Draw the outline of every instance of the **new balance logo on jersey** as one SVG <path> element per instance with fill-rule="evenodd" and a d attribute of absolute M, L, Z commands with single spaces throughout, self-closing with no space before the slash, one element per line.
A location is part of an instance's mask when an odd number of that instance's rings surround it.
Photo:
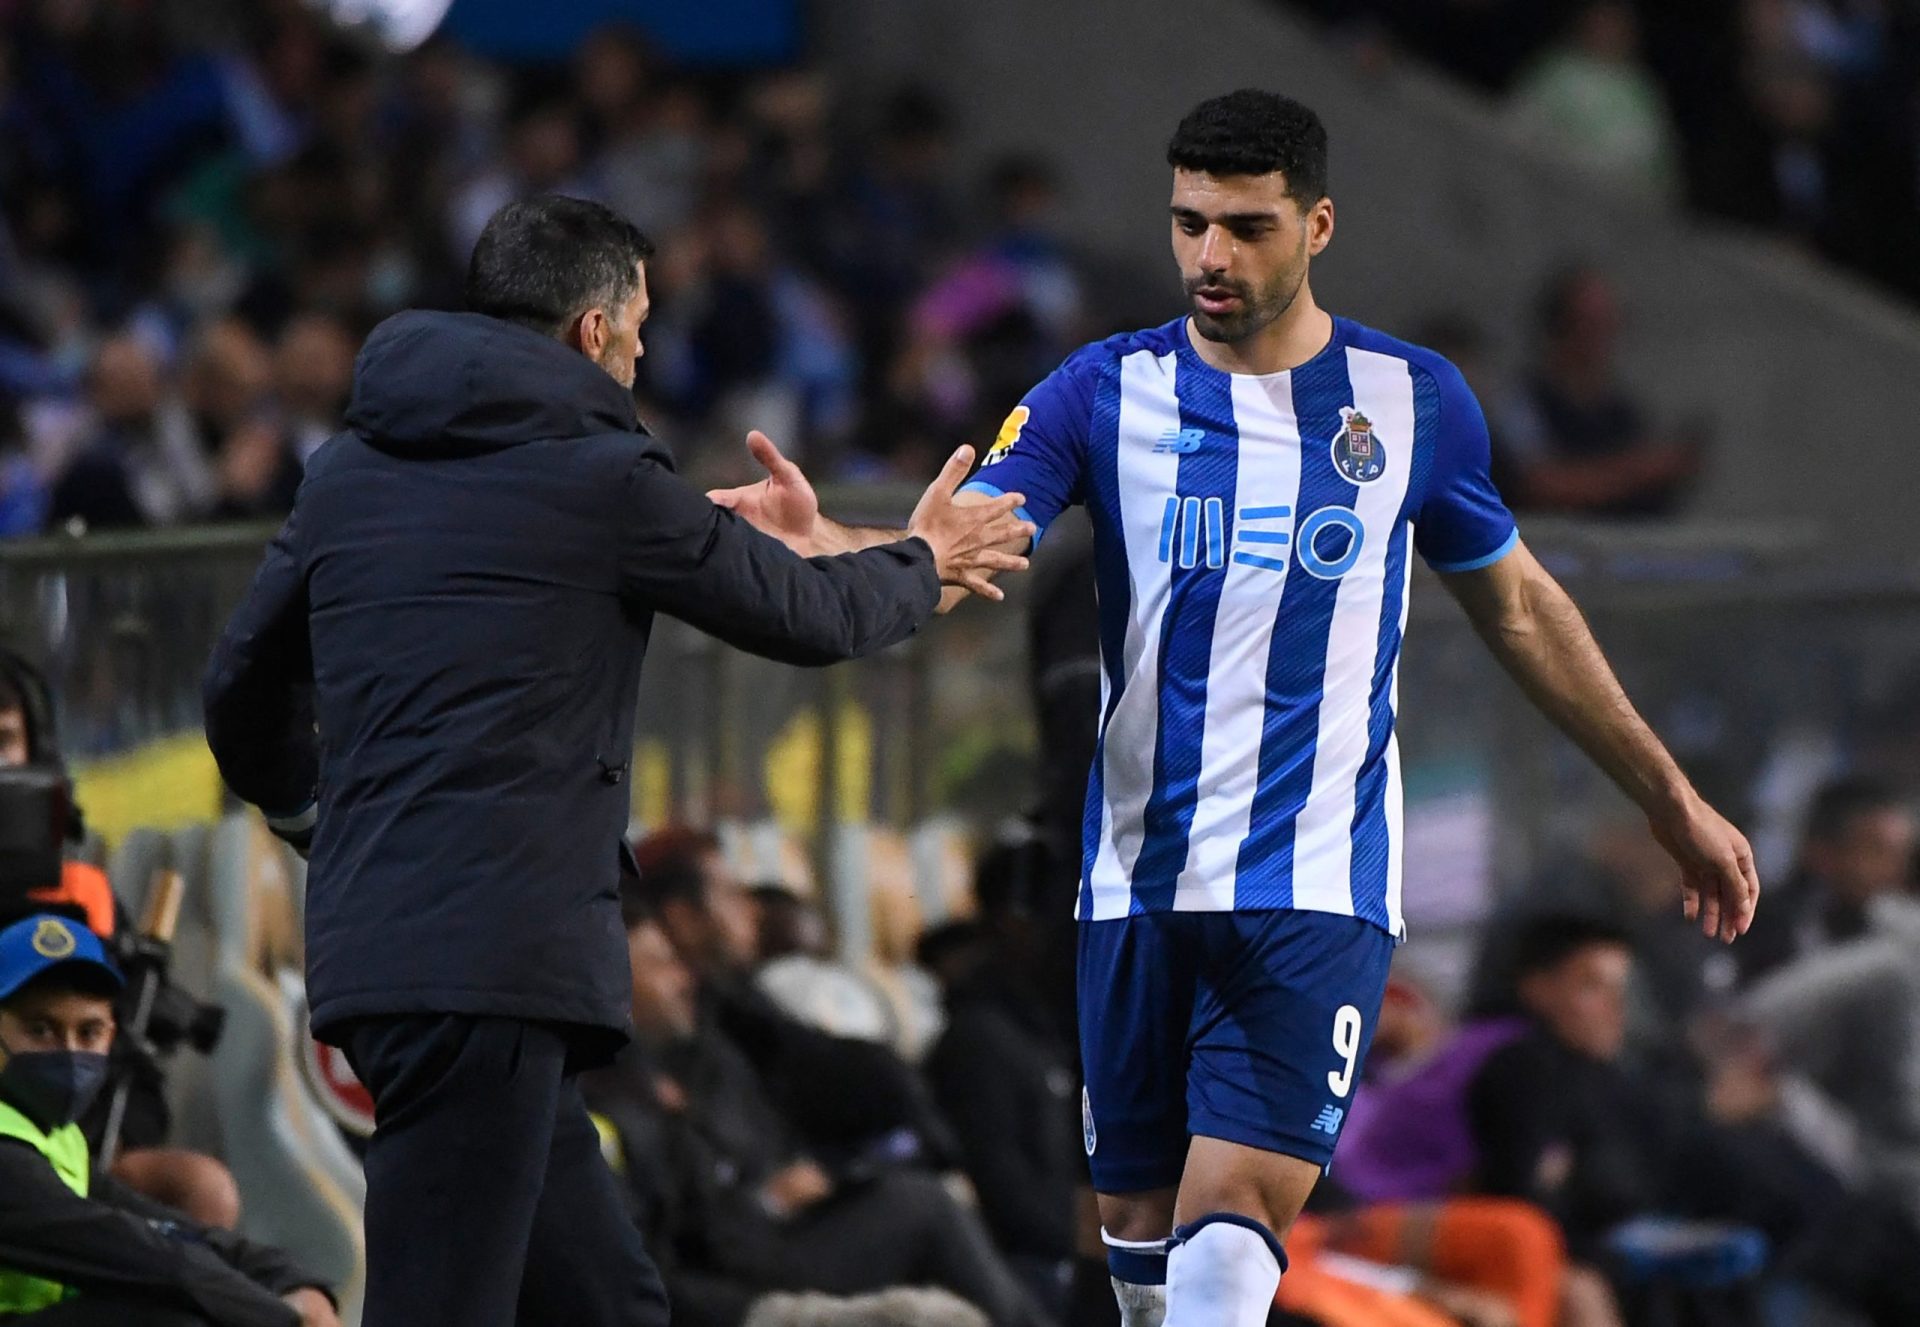
<path fill-rule="evenodd" d="M 1344 1119 L 1344 1109 L 1330 1105 L 1323 1108 L 1311 1126 L 1314 1131 L 1322 1132 L 1330 1136 L 1337 1136 Z"/>
<path fill-rule="evenodd" d="M 1168 429 L 1161 434 L 1154 447 L 1155 453 L 1167 453 L 1186 455 L 1198 451 L 1207 436 L 1204 429 Z"/>

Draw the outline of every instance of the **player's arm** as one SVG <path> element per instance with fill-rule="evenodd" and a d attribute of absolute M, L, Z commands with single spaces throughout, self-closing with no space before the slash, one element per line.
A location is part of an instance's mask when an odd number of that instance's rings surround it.
<path fill-rule="evenodd" d="M 1760 892 L 1752 852 L 1745 837 L 1701 798 L 1657 736 L 1633 707 L 1574 601 L 1521 542 L 1488 566 L 1443 574 L 1443 580 L 1491 651 L 1537 707 L 1576 742 L 1647 815 L 1654 834 L 1682 868 L 1686 915 L 1699 921 L 1704 932 L 1728 942 L 1748 930 Z"/>

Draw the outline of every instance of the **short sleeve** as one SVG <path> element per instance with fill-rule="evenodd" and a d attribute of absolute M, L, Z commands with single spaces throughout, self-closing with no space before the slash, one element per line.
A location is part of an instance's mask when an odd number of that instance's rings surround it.
<path fill-rule="evenodd" d="M 1426 491 L 1414 519 L 1417 549 L 1435 571 L 1446 573 L 1475 571 L 1503 559 L 1519 542 L 1516 522 L 1492 482 L 1489 431 L 1481 406 L 1457 369 L 1441 360 L 1427 375 L 1430 385 L 1416 387 L 1417 395 L 1431 395 L 1435 419 L 1436 444 Z"/>
<path fill-rule="evenodd" d="M 1029 391 L 1004 422 L 983 466 L 965 488 L 994 496 L 1017 491 L 1028 501 L 1020 514 L 1038 527 L 1035 543 L 1061 511 L 1081 500 L 1092 405 L 1091 356 L 1081 351 Z"/>

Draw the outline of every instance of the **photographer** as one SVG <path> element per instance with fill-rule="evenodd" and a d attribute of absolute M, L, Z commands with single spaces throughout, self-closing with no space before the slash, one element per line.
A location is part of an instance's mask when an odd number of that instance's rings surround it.
<path fill-rule="evenodd" d="M 130 967 L 156 960 L 140 955 L 141 941 L 127 924 L 105 872 L 92 864 L 70 859 L 66 851 L 83 836 L 54 725 L 50 690 L 40 672 L 16 652 L 0 646 L 0 927 L 35 913 L 53 912 L 83 923 Z M 204 1154 L 162 1146 L 172 1124 L 164 1094 L 164 1076 L 152 1050 L 167 1051 L 187 1040 L 204 1054 L 218 1035 L 220 1011 L 199 1005 L 187 992 L 164 981 L 164 971 L 145 1029 L 145 1045 L 123 1036 L 113 1058 L 110 1085 L 81 1123 L 96 1156 L 118 1152 L 110 1164 L 114 1176 L 130 1187 L 209 1226 L 231 1228 L 239 1221 L 239 1195 L 233 1178 L 221 1162 Z M 115 1146 L 108 1146 L 108 1113 L 115 1085 L 124 1085 L 125 1103 Z M 129 1027 L 131 1010 L 123 1006 L 119 1016 Z"/>
<path fill-rule="evenodd" d="M 113 1002 L 123 983 L 98 937 L 74 920 L 42 913 L 0 930 L 0 1320 L 27 1327 L 340 1327 L 331 1297 L 280 1252 L 201 1225 L 138 1195 L 94 1169 L 92 1150 L 76 1122 L 104 1084 L 114 1034 Z"/>

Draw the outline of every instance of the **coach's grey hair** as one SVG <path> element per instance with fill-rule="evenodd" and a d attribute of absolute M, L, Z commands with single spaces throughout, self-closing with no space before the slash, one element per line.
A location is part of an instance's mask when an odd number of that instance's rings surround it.
<path fill-rule="evenodd" d="M 742 1327 L 992 1327 L 986 1314 L 947 1291 L 934 1289 L 900 1289 L 845 1300 L 820 1294 L 782 1294 L 763 1297 L 754 1304 Z"/>

